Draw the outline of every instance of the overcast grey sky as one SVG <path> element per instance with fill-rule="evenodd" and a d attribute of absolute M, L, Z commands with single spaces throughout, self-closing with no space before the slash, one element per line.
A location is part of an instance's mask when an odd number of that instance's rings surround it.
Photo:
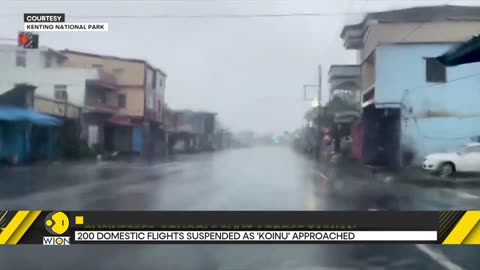
<path fill-rule="evenodd" d="M 339 35 L 344 24 L 360 21 L 361 16 L 347 13 L 359 13 L 412 6 L 443 4 L 468 5 L 478 5 L 480 1 L 388 0 L 243 0 L 236 1 L 226 0 L 119 0 L 115 1 L 103 0 L 0 0 L 0 37 L 16 37 L 17 31 L 23 29 L 23 12 L 51 12 L 66 13 L 66 20 L 70 22 L 109 22 L 109 32 L 90 33 L 86 32 L 41 32 L 40 43 L 57 49 L 66 48 L 88 52 L 146 59 L 167 73 L 167 103 L 174 109 L 186 108 L 216 111 L 225 125 L 235 130 L 247 129 L 262 132 L 281 132 L 299 127 L 303 115 L 309 104 L 303 101 L 303 84 L 318 84 L 318 65 L 322 65 L 324 78 L 322 99 L 326 101 L 326 73 L 330 64 L 355 64 L 355 52 L 345 50 Z M 151 15 L 265 14 L 281 14 L 286 13 L 322 13 L 322 16 L 239 18 L 152 18 L 145 17 Z M 109 16 L 114 15 L 129 15 L 140 16 L 135 18 L 72 18 L 72 16 Z"/>

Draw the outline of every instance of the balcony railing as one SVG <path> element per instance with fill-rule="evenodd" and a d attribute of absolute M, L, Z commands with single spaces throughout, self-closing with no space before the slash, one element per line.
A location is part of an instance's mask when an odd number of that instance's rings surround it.
<path fill-rule="evenodd" d="M 345 31 L 345 35 L 342 37 L 344 41 L 344 47 L 347 49 L 352 49 L 357 50 L 363 48 L 363 35 L 364 29 L 359 27 L 354 27 L 356 28 L 352 28 Z"/>
<path fill-rule="evenodd" d="M 86 105 L 86 109 L 85 112 L 90 113 L 106 114 L 115 115 L 117 114 L 117 112 L 116 108 L 109 107 L 104 105 L 102 106 L 98 106 Z"/>
<path fill-rule="evenodd" d="M 332 65 L 329 71 L 329 75 L 330 91 L 339 90 L 351 90 L 353 91 L 361 89 L 361 75 L 362 70 L 360 65 Z"/>
<path fill-rule="evenodd" d="M 333 79 L 336 77 L 360 77 L 361 75 L 361 66 L 359 65 L 333 65 L 330 67 L 329 74 L 329 79 Z"/>
<path fill-rule="evenodd" d="M 88 87 L 86 93 L 85 104 L 87 112 L 92 112 L 108 114 L 116 114 L 118 110 L 118 105 L 115 101 L 116 93 L 109 92 L 102 88 L 98 89 L 95 85 L 94 87 Z"/>

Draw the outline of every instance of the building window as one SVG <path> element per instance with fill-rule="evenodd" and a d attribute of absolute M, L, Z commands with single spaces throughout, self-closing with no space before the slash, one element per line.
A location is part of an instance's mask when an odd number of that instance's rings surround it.
<path fill-rule="evenodd" d="M 99 64 L 93 64 L 92 67 L 93 68 L 101 70 L 103 69 L 103 65 Z"/>
<path fill-rule="evenodd" d="M 156 88 L 157 74 L 154 70 L 153 75 L 152 84 L 152 88 L 154 89 Z"/>
<path fill-rule="evenodd" d="M 162 87 L 163 85 L 163 80 L 161 77 L 159 80 L 159 86 Z"/>
<path fill-rule="evenodd" d="M 160 112 L 162 111 L 162 103 L 159 99 L 157 107 L 157 111 Z"/>
<path fill-rule="evenodd" d="M 119 94 L 118 97 L 118 106 L 121 108 L 125 108 L 126 106 L 126 98 L 125 94 Z"/>
<path fill-rule="evenodd" d="M 26 56 L 26 51 L 16 51 L 16 66 L 19 67 L 26 67 L 26 60 L 27 54 Z"/>
<path fill-rule="evenodd" d="M 54 85 L 54 95 L 55 99 L 62 100 L 67 100 L 67 86 L 65 85 Z"/>
<path fill-rule="evenodd" d="M 426 80 L 427 82 L 438 83 L 443 83 L 447 81 L 446 74 L 446 67 L 442 64 L 435 58 L 426 58 Z"/>
<path fill-rule="evenodd" d="M 104 91 L 100 91 L 102 92 L 99 92 L 99 100 L 98 100 L 100 104 L 106 104 L 106 93 Z"/>

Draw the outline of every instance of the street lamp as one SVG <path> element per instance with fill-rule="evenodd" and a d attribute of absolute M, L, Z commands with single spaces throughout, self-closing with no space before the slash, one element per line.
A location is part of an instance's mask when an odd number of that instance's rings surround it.
<path fill-rule="evenodd" d="M 318 98 L 313 98 L 313 99 L 308 97 L 307 92 L 309 88 L 315 88 L 319 89 L 318 95 L 319 93 L 320 95 L 321 86 L 319 85 L 308 84 L 304 84 L 303 86 L 304 98 L 303 96 L 304 101 L 311 101 L 311 107 L 314 108 L 318 108 L 320 105 L 320 101 L 319 103 Z M 301 122 L 304 127 L 309 125 L 308 121 L 302 116 L 302 122 Z"/>
<path fill-rule="evenodd" d="M 321 89 L 319 85 L 317 85 L 305 84 L 304 86 L 303 84 L 304 95 L 304 99 L 305 101 L 309 100 L 313 100 L 310 98 L 308 98 L 307 92 L 309 88 L 316 88 L 318 89 L 318 93 L 317 93 L 319 96 Z"/>

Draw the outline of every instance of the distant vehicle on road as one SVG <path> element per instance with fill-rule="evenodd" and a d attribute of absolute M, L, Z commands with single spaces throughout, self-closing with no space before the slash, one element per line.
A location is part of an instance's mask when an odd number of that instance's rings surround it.
<path fill-rule="evenodd" d="M 456 151 L 445 153 L 437 153 L 431 154 L 426 156 L 423 162 L 423 168 L 426 170 L 445 178 L 453 175 L 456 173 L 480 173 L 480 143 L 471 143 L 463 145 Z"/>

